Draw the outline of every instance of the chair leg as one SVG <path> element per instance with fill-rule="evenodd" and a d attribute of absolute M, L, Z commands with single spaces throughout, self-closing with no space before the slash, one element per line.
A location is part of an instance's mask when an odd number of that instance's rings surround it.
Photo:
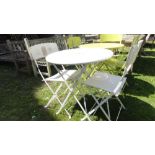
<path fill-rule="evenodd" d="M 107 114 L 103 108 L 102 107 L 103 104 L 108 102 L 108 98 L 107 100 L 103 100 L 100 104 L 98 101 L 96 98 L 96 96 L 95 98 L 93 94 L 92 96 L 94 99 L 98 106 L 95 108 L 97 108 L 96 111 L 99 107 L 109 121 L 111 121 L 110 116 L 109 118 L 109 113 L 107 116 Z"/>
<path fill-rule="evenodd" d="M 117 121 L 119 117 L 120 113 L 122 109 L 122 104 L 119 109 L 118 116 L 117 114 L 116 121 Z"/>
<path fill-rule="evenodd" d="M 116 97 L 123 109 L 126 109 L 122 102 L 117 95 Z"/>
<path fill-rule="evenodd" d="M 32 67 L 35 78 L 36 77 L 38 76 L 38 72 L 35 64 L 32 60 Z"/>
<path fill-rule="evenodd" d="M 91 95 L 95 101 L 97 105 L 95 108 L 88 112 L 86 116 L 81 119 L 82 121 L 86 119 L 87 117 L 91 115 L 100 108 L 101 110 L 109 121 L 111 121 L 109 117 L 106 113 L 104 109 L 102 107 L 103 104 L 106 103 L 111 96 L 108 97 L 104 100 L 99 103 L 95 96 L 93 95 Z"/>
<path fill-rule="evenodd" d="M 52 96 L 50 100 L 48 102 L 44 107 L 46 108 L 51 104 L 52 100 L 57 99 L 57 100 L 62 107 L 62 104 L 64 104 L 60 101 L 57 95 L 58 92 L 62 86 L 62 82 L 54 93 L 52 90 Z M 69 118 L 70 119 L 71 119 L 71 115 L 69 113 L 66 109 L 64 109 L 67 114 Z"/>
<path fill-rule="evenodd" d="M 83 120 L 88 119 L 90 122 L 91 120 L 89 116 L 89 115 L 82 106 L 81 104 L 75 95 L 74 94 L 74 99 L 75 99 L 82 110 L 85 115 L 85 119 L 83 119 Z M 82 121 L 82 119 L 80 120 Z"/>
<path fill-rule="evenodd" d="M 46 108 L 51 104 L 52 100 L 54 100 L 56 97 L 58 92 L 62 86 L 62 82 L 54 93 L 50 100 L 48 102 L 44 107 Z"/>
<path fill-rule="evenodd" d="M 109 106 L 109 102 L 107 100 L 107 108 L 110 121 L 111 119 L 110 110 Z"/>
<path fill-rule="evenodd" d="M 64 107 L 65 107 L 66 103 L 72 92 L 70 91 L 67 95 L 62 104 L 61 105 L 60 109 L 55 113 L 58 114 L 59 114 Z"/>
<path fill-rule="evenodd" d="M 117 95 L 116 97 L 120 104 L 120 106 L 118 114 L 116 118 L 116 122 L 118 120 L 120 113 L 123 107 L 123 109 L 126 109 L 122 102 Z"/>
<path fill-rule="evenodd" d="M 86 119 L 88 119 L 90 122 L 91 120 L 88 113 L 87 113 L 79 101 L 76 96 L 77 95 L 76 92 L 73 96 L 75 100 L 78 104 L 82 110 L 85 115 L 85 118 L 82 120 L 81 118 L 81 122 L 82 121 Z M 63 103 L 62 104 L 62 105 L 56 114 L 60 113 L 60 112 L 67 103 L 66 102 L 71 94 L 74 92 L 72 91 L 70 91 L 66 97 Z"/>
<path fill-rule="evenodd" d="M 58 101 L 62 108 L 62 103 L 59 99 L 57 95 L 57 93 L 61 87 L 62 86 L 62 82 L 60 85 L 57 89 L 55 93 L 53 90 L 49 85 L 42 74 L 38 66 L 38 71 L 42 78 L 45 83 L 49 89 L 51 91 L 52 95 L 55 95 L 51 97 L 51 98 L 46 105 L 45 108 L 48 107 L 52 100 L 55 99 Z M 70 120 L 71 116 L 67 110 L 65 108 L 65 110 L 69 117 Z"/>

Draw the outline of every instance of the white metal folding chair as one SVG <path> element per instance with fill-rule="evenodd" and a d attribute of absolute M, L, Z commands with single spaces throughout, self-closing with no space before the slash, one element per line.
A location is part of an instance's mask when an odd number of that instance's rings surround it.
<path fill-rule="evenodd" d="M 122 108 L 126 109 L 125 108 L 118 96 L 119 96 L 125 84 L 127 78 L 125 77 L 132 68 L 137 56 L 143 42 L 143 40 L 141 40 L 137 43 L 139 44 L 134 44 L 131 48 L 126 61 L 124 71 L 122 76 L 114 75 L 107 73 L 101 72 L 97 72 L 91 77 L 87 80 L 85 81 L 85 85 L 99 89 L 104 91 L 107 92 L 107 96 L 104 96 L 100 102 L 99 101 L 95 95 L 91 94 L 91 95 L 95 101 L 96 105 L 95 108 L 91 109 L 84 118 L 81 119 L 83 120 L 89 118 L 87 117 L 93 114 L 100 108 L 108 120 L 111 120 L 109 105 L 108 100 L 114 97 L 117 99 L 120 104 L 120 106 L 116 119 L 117 121 L 118 119 Z M 104 104 L 107 103 L 107 114 L 106 112 L 103 108 L 102 105 Z"/>
<path fill-rule="evenodd" d="M 49 64 L 47 64 L 45 58 L 48 54 L 59 51 L 58 47 L 56 43 L 44 43 L 38 44 L 34 46 L 35 48 L 35 52 L 30 52 L 31 45 L 30 47 L 29 42 L 27 38 L 24 38 L 25 45 L 31 60 L 32 67 L 33 71 L 35 77 L 37 77 L 37 76 L 39 73 L 37 69 L 35 64 L 34 59 L 37 60 L 38 65 L 41 67 L 44 67 L 48 70 L 41 73 L 44 75 L 49 76 L 51 75 L 51 72 Z"/>
<path fill-rule="evenodd" d="M 63 94 L 58 94 L 63 85 L 65 81 L 70 80 L 74 81 L 76 79 L 77 73 L 78 71 L 76 69 L 72 69 L 68 70 L 62 65 L 62 69 L 57 73 L 49 77 L 45 78 L 41 70 L 40 69 L 40 65 L 39 67 L 40 61 L 41 59 L 46 57 L 50 53 L 58 51 L 57 48 L 58 50 L 56 43 L 42 43 L 44 44 L 39 44 L 29 47 L 27 47 L 29 53 L 31 58 L 33 61 L 38 71 L 43 80 L 49 89 L 51 91 L 52 95 L 50 99 L 46 105 L 45 106 L 46 109 L 55 98 L 61 106 L 63 102 L 58 98 Z M 54 83 L 58 82 L 60 83 L 57 87 L 56 91 L 55 91 L 51 88 L 55 88 Z M 71 117 L 68 111 L 65 108 L 65 110 L 68 115 L 70 119 Z M 47 82 L 52 82 L 53 87 Z M 67 92 L 68 88 L 66 88 L 66 89 L 63 93 Z"/>

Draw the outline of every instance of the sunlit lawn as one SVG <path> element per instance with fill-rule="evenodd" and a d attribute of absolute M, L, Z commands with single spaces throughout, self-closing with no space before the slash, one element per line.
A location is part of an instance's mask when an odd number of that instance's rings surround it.
<path fill-rule="evenodd" d="M 15 73 L 14 67 L 10 64 L 2 64 L 1 62 L 0 67 L 0 120 L 68 120 L 68 116 L 66 114 L 64 110 L 58 115 L 55 114 L 59 108 L 59 104 L 55 102 L 47 109 L 44 108 L 44 106 L 50 98 L 51 94 L 46 86 L 39 77 L 37 78 L 20 73 L 18 76 Z M 149 48 L 146 49 L 147 56 L 138 57 L 134 66 L 133 74 L 128 76 L 128 86 L 126 86 L 124 92 L 120 97 L 127 109 L 122 111 L 119 120 L 155 120 L 155 49 L 150 50 Z M 105 63 L 107 67 L 103 66 L 102 70 L 107 70 L 115 74 L 117 74 L 121 67 L 123 63 L 124 58 L 126 57 L 126 53 L 124 53 L 119 56 L 111 59 Z M 74 99 L 71 99 L 66 108 L 68 108 L 72 116 L 71 120 L 79 120 L 84 116 L 80 108 L 76 103 Z M 110 105 L 112 118 L 115 118 L 118 109 L 119 103 L 115 100 L 111 100 Z M 92 120 L 106 120 L 102 113 L 99 111 L 92 116 Z M 86 98 L 88 105 L 88 107 L 93 104 L 93 101 L 87 93 Z M 85 93 L 91 90 L 88 88 L 83 88 Z"/>

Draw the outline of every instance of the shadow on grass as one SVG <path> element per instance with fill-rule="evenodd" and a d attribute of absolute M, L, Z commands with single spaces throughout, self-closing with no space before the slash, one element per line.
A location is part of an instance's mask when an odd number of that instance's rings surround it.
<path fill-rule="evenodd" d="M 147 51 L 149 50 L 145 51 L 144 52 L 143 56 L 145 57 L 146 56 L 151 56 L 155 57 L 155 51 Z"/>
<path fill-rule="evenodd" d="M 155 93 L 155 87 L 149 83 L 143 80 L 138 79 L 133 76 L 129 76 L 128 79 L 128 86 L 126 86 L 124 92 L 125 90 L 125 93 L 137 96 L 143 96 L 148 97 L 150 95 Z"/>
<path fill-rule="evenodd" d="M 125 98 L 121 98 L 126 108 L 126 110 L 122 110 L 119 120 L 122 121 L 155 121 L 155 108 L 149 104 L 135 97 L 129 96 L 125 96 Z"/>
<path fill-rule="evenodd" d="M 113 98 L 109 100 L 109 105 L 111 113 L 111 120 L 116 120 L 117 115 L 119 110 L 120 105 L 119 102 L 115 99 Z M 85 95 L 85 97 L 87 108 L 87 112 L 91 111 L 94 107 L 98 106 L 97 105 L 94 100 L 93 97 L 89 95 Z M 100 108 L 97 111 L 90 116 L 91 120 L 104 121 L 108 120 L 107 119 L 103 113 Z M 78 104 L 74 104 L 76 105 L 74 106 L 72 116 L 74 116 L 74 114 L 78 111 L 82 111 Z M 102 108 L 106 111 L 104 112 L 108 113 L 107 109 L 107 105 L 106 103 L 102 105 Z M 84 100 L 83 97 L 80 101 L 81 105 L 84 107 L 85 107 L 84 104 Z M 100 104 L 101 100 L 101 99 L 98 100 Z"/>
<path fill-rule="evenodd" d="M 137 73 L 150 76 L 155 76 L 155 72 L 154 69 L 155 71 L 154 65 L 155 67 L 155 58 L 149 57 L 138 57 L 134 65 L 134 72 Z"/>
<path fill-rule="evenodd" d="M 123 108 L 120 115 L 118 121 L 155 121 L 155 108 L 153 107 L 149 104 L 135 97 L 129 96 L 124 96 L 126 97 L 120 96 L 121 101 L 122 101 L 126 108 L 125 111 Z M 109 100 L 109 105 L 110 109 L 111 119 L 113 121 L 115 121 L 119 110 L 120 105 L 118 101 L 114 99 L 110 99 L 112 100 Z M 107 120 L 106 118 L 100 109 L 98 109 L 96 113 L 94 115 L 92 120 L 98 120 L 100 121 Z M 88 111 L 90 110 L 93 105 L 94 101 L 91 96 L 87 95 L 86 94 L 87 103 L 87 107 Z M 74 112 L 78 110 L 78 111 L 82 111 L 81 110 L 77 103 L 73 109 L 73 114 L 74 116 Z M 106 112 L 107 112 L 107 107 L 105 103 L 102 107 L 103 107 Z M 83 101 L 84 100 L 81 100 L 81 104 Z"/>
<path fill-rule="evenodd" d="M 0 70 L 0 120 L 11 121 L 25 121 L 36 120 L 43 121 L 52 120 L 57 120 L 57 118 L 50 113 L 49 112 L 49 111 L 44 108 L 35 97 L 34 95 L 34 91 L 40 87 L 42 83 L 42 81 L 31 76 L 20 74 L 16 77 L 15 70 L 9 65 L 2 65 L 1 63 Z"/>

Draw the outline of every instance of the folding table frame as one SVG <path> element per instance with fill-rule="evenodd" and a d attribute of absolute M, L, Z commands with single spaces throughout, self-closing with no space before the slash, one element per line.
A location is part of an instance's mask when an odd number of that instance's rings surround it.
<path fill-rule="evenodd" d="M 83 97 L 83 95 L 78 87 L 79 84 L 82 84 L 83 78 L 82 74 L 83 76 L 84 72 L 86 75 L 85 79 L 88 79 L 86 78 L 90 77 L 91 73 L 94 69 L 95 66 L 91 68 L 91 69 L 88 73 L 86 70 L 88 64 L 97 63 L 108 59 L 112 57 L 113 55 L 112 51 L 104 49 L 93 49 L 93 51 L 90 49 L 86 50 L 87 49 L 80 50 L 82 49 L 75 49 L 74 50 L 70 50 L 65 52 L 67 53 L 64 54 L 65 51 L 58 52 L 46 57 L 46 61 L 54 66 L 55 70 L 56 70 L 58 75 L 61 76 L 64 86 L 65 84 L 66 90 L 64 91 L 65 93 L 65 97 L 62 102 L 61 100 L 60 103 L 60 108 L 57 112 L 56 114 L 59 114 L 64 108 L 67 104 L 68 103 L 70 98 L 73 97 L 81 109 L 88 120 L 91 120 L 87 112 L 87 108 L 85 100 L 85 97 L 84 100 L 84 106 L 82 105 L 78 99 L 77 95 L 79 95 Z M 67 81 L 69 81 L 69 79 L 66 79 L 66 74 L 63 74 L 62 70 L 60 69 L 59 69 L 58 65 L 63 65 L 61 66 L 70 65 L 75 66 L 77 71 L 75 78 L 72 77 L 71 84 Z M 53 92 L 51 99 L 48 103 L 49 104 L 52 99 L 53 101 L 53 95 L 55 95 L 57 98 L 58 96 L 57 92 L 54 94 L 53 90 L 52 92 Z M 80 59 L 84 56 L 82 55 L 85 55 L 86 59 Z M 60 56 L 64 57 L 64 59 L 61 59 L 60 61 Z M 49 84 L 48 86 L 51 90 L 52 89 Z M 85 51 L 87 52 L 85 54 L 84 50 Z M 75 53 L 74 52 L 74 51 L 75 50 Z M 105 56 L 104 54 L 105 52 Z M 88 55 L 89 53 L 89 57 Z"/>

